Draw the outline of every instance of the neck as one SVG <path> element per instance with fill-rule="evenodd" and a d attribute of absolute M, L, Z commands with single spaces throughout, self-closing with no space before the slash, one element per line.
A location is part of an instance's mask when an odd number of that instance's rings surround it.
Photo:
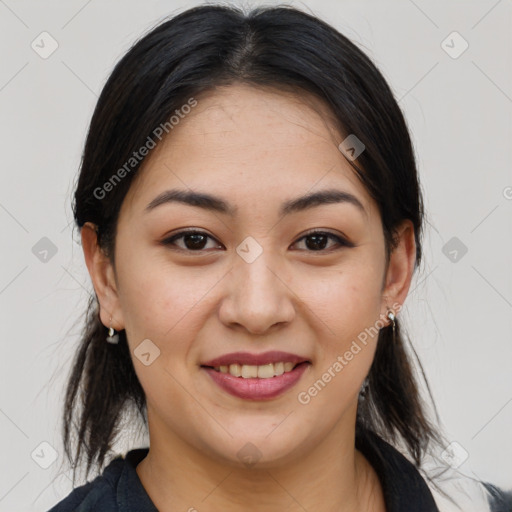
<path fill-rule="evenodd" d="M 147 456 L 136 468 L 139 478 L 151 499 L 160 512 L 182 510 L 204 512 L 216 512 L 220 510 L 227 512 L 292 512 L 385 512 L 382 490 L 376 473 L 361 453 L 355 449 L 354 427 L 349 432 L 341 427 L 341 422 L 331 432 L 311 453 L 303 454 L 291 463 L 258 468 L 258 464 L 250 468 L 241 468 L 229 463 L 222 463 L 173 435 L 155 428 L 149 420 L 151 447 Z"/>

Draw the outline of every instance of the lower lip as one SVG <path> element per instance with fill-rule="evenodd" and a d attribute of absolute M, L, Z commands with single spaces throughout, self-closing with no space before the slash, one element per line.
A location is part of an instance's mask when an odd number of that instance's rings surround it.
<path fill-rule="evenodd" d="M 211 368 L 206 367 L 202 367 L 210 376 L 217 385 L 232 395 L 247 400 L 268 400 L 277 397 L 295 385 L 299 380 L 310 364 L 305 362 L 296 366 L 292 371 L 283 373 L 282 375 L 264 379 L 258 378 L 248 378 L 236 377 L 228 373 L 222 373 Z"/>

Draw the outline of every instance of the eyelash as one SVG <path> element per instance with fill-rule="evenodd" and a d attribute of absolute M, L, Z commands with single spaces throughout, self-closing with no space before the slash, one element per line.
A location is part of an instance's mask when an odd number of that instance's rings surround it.
<path fill-rule="evenodd" d="M 306 233 L 294 243 L 297 243 L 311 236 L 318 235 L 324 235 L 336 241 L 340 247 L 332 249 L 320 249 L 316 251 L 312 250 L 306 250 L 306 252 L 317 253 L 323 253 L 341 249 L 343 247 L 354 247 L 354 244 L 353 244 L 342 237 L 329 232 L 317 230 Z M 161 243 L 166 246 L 176 245 L 173 242 L 187 235 L 196 234 L 203 235 L 210 239 L 215 240 L 212 236 L 203 231 L 202 231 L 192 229 L 190 230 L 181 231 L 168 238 L 163 240 Z M 208 249 L 202 249 L 194 250 L 178 247 L 176 250 L 184 252 L 195 253 L 200 253 Z"/>

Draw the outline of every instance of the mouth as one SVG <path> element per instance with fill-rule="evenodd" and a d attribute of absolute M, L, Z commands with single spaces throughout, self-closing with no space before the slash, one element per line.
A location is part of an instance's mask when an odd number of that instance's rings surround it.
<path fill-rule="evenodd" d="M 229 394 L 245 400 L 268 400 L 276 398 L 297 384 L 303 375 L 311 365 L 311 361 L 296 355 L 278 352 L 257 355 L 244 353 L 232 354 L 213 360 L 201 365 L 201 369 L 208 375 L 213 383 Z"/>
<path fill-rule="evenodd" d="M 309 364 L 309 362 L 305 361 L 298 363 L 287 361 L 282 361 L 275 363 L 270 363 L 263 365 L 245 365 L 236 364 L 213 366 L 201 366 L 204 368 L 209 368 L 219 373 L 228 374 L 234 377 L 246 379 L 252 379 L 256 378 L 261 379 L 267 379 L 281 376 L 286 373 L 292 372 L 297 366 L 302 365 Z"/>

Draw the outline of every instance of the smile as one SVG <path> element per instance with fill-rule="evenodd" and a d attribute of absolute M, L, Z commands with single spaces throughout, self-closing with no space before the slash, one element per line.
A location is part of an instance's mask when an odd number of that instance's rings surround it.
<path fill-rule="evenodd" d="M 275 399 L 297 384 L 303 375 L 312 364 L 307 361 L 300 363 L 283 362 L 273 363 L 258 366 L 233 364 L 228 366 L 223 365 L 218 367 L 201 366 L 202 370 L 206 372 L 214 383 L 224 391 L 241 399 L 257 401 Z"/>
<path fill-rule="evenodd" d="M 241 364 L 222 365 L 214 368 L 214 370 L 224 374 L 228 373 L 234 377 L 267 379 L 282 375 L 287 372 L 291 372 L 296 365 L 294 362 L 278 362 L 276 363 L 271 363 L 263 365 L 239 365 Z"/>

